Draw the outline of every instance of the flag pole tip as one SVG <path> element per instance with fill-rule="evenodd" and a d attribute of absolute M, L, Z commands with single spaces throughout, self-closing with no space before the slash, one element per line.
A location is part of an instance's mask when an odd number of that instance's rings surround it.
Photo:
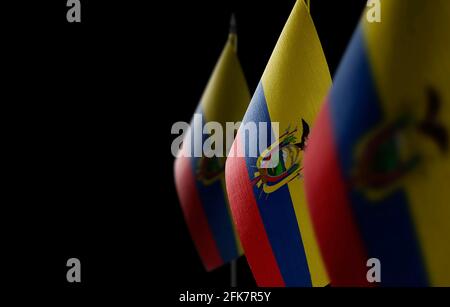
<path fill-rule="evenodd" d="M 234 13 L 232 13 L 230 21 L 230 27 L 229 32 L 230 30 L 230 34 L 236 34 L 237 32 L 237 27 L 236 18 Z"/>

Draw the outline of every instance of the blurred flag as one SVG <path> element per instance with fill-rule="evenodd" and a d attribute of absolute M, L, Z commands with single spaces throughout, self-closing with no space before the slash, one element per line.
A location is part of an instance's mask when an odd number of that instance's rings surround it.
<path fill-rule="evenodd" d="M 303 0 L 298 0 L 295 5 L 269 61 L 260 83 L 254 95 L 232 148 L 232 153 L 238 153 L 238 157 L 228 157 L 226 165 L 226 176 L 227 190 L 234 219 L 248 262 L 259 286 L 324 286 L 328 284 L 328 280 L 315 239 L 305 199 L 303 185 L 302 156 L 311 125 L 331 85 L 331 79 L 324 54 L 309 12 Z M 244 131 L 242 126 L 252 122 L 258 123 L 267 122 L 267 134 L 270 139 L 272 134 L 276 135 L 272 122 L 279 122 L 280 138 L 273 143 L 268 142 L 267 150 L 258 151 L 258 157 L 249 157 L 249 151 L 243 159 L 244 148 L 250 148 L 250 137 Z M 272 168 L 263 168 L 263 164 L 275 151 L 279 153 L 279 164 Z"/>
<path fill-rule="evenodd" d="M 450 4 L 448 0 L 425 1 L 413 0 L 382 1 L 381 23 L 369 23 L 364 15 L 338 71 L 334 85 L 314 127 L 305 157 L 305 183 L 314 226 L 332 285 L 367 285 L 367 259 L 376 257 L 381 263 L 381 286 L 405 286 L 450 285 L 450 157 L 449 150 L 450 106 Z"/>
<path fill-rule="evenodd" d="M 224 172 L 225 158 L 187 157 L 185 156 L 177 157 L 174 168 L 176 188 L 187 225 L 197 250 L 205 267 L 209 271 L 237 258 L 242 252 L 232 221 L 226 194 Z M 203 124 L 214 121 L 221 123 L 224 128 L 226 122 L 237 122 L 241 121 L 250 100 L 250 95 L 244 75 L 237 57 L 236 49 L 237 39 L 233 17 L 228 40 L 212 74 L 197 109 L 195 113 L 203 119 Z M 183 147 L 184 152 L 193 149 L 197 141 L 194 136 L 196 132 L 191 129 L 186 135 L 184 143 L 188 148 Z M 202 146 L 209 135 L 203 134 L 203 139 L 199 140 Z M 204 127 L 197 127 L 201 130 Z"/>

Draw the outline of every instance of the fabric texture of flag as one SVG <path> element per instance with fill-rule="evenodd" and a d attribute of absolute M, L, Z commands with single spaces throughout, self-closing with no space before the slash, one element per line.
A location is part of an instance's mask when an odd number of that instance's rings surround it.
<path fill-rule="evenodd" d="M 176 159 L 174 168 L 176 188 L 187 225 L 197 250 L 206 269 L 210 271 L 236 258 L 242 254 L 242 250 L 231 217 L 226 193 L 224 172 L 225 164 L 225 157 L 196 157 L 185 153 L 190 150 L 192 155 L 196 142 L 201 142 L 201 148 L 207 138 L 208 134 L 203 134 L 203 138 L 195 141 L 195 133 L 192 129 L 186 134 L 183 149 L 184 153 Z M 247 84 L 237 56 L 236 44 L 238 39 L 232 31 L 203 94 L 196 113 L 202 117 L 204 124 L 212 121 L 221 123 L 224 128 L 226 122 L 237 122 L 241 121 L 250 100 L 250 96 Z"/>
<path fill-rule="evenodd" d="M 305 155 L 305 184 L 310 211 L 321 252 L 333 286 L 369 286 L 367 260 L 376 257 L 381 263 L 381 286 L 450 286 L 450 166 L 449 140 L 450 116 L 450 2 L 446 0 L 425 1 L 413 0 L 382 1 L 381 23 L 369 23 L 364 15 L 338 70 L 333 87 L 314 125 Z"/>
<path fill-rule="evenodd" d="M 233 156 L 228 157 L 226 165 L 226 184 L 232 212 L 245 254 L 258 285 L 263 286 L 324 286 L 328 284 L 328 280 L 315 237 L 306 204 L 303 186 L 302 156 L 311 125 L 331 85 L 331 79 L 325 57 L 311 17 L 303 0 L 299 0 L 295 5 L 279 39 L 256 91 L 248 108 L 232 149 Z M 267 133 L 269 137 L 274 133 L 271 122 L 278 122 L 281 136 L 273 144 L 269 143 L 266 150 L 258 150 L 257 158 L 244 152 L 244 148 L 250 148 L 250 136 L 243 131 L 243 126 L 252 122 L 257 123 L 267 122 Z M 263 162 L 274 150 L 279 151 L 279 164 L 272 168 L 263 168 Z"/>

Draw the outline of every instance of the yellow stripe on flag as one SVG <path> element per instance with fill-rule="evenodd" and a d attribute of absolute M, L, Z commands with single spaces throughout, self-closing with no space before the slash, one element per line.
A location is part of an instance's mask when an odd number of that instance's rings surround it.
<path fill-rule="evenodd" d="M 251 98 L 247 84 L 240 64 L 236 52 L 236 34 L 230 34 L 228 40 L 209 81 L 201 99 L 201 103 L 206 121 L 215 121 L 220 123 L 225 127 L 225 122 L 237 122 L 242 120 Z"/>

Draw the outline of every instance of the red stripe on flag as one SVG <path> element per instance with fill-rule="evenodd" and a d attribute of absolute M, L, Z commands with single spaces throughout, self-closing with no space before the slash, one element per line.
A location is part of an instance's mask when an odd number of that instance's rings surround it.
<path fill-rule="evenodd" d="M 180 157 L 175 160 L 175 183 L 185 220 L 192 238 L 206 270 L 210 271 L 222 265 L 223 263 L 217 246 L 212 233 L 197 190 L 191 164 L 190 158 Z"/>
<path fill-rule="evenodd" d="M 236 225 L 244 251 L 258 286 L 267 287 L 284 287 L 285 283 L 280 272 L 263 224 L 254 195 L 253 188 L 249 176 L 245 160 L 241 154 L 241 148 L 238 135 L 230 152 L 235 152 L 237 148 L 239 156 L 235 157 L 228 157 L 226 164 L 226 184 L 230 206 L 234 221 Z"/>
<path fill-rule="evenodd" d="M 306 194 L 316 234 L 321 251 L 331 282 L 331 286 L 368 286 L 369 284 L 366 278 L 367 269 L 366 264 L 367 259 L 366 252 L 355 221 L 340 168 L 331 125 L 331 118 L 327 101 L 317 119 L 308 142 L 304 160 L 304 169 Z"/>

